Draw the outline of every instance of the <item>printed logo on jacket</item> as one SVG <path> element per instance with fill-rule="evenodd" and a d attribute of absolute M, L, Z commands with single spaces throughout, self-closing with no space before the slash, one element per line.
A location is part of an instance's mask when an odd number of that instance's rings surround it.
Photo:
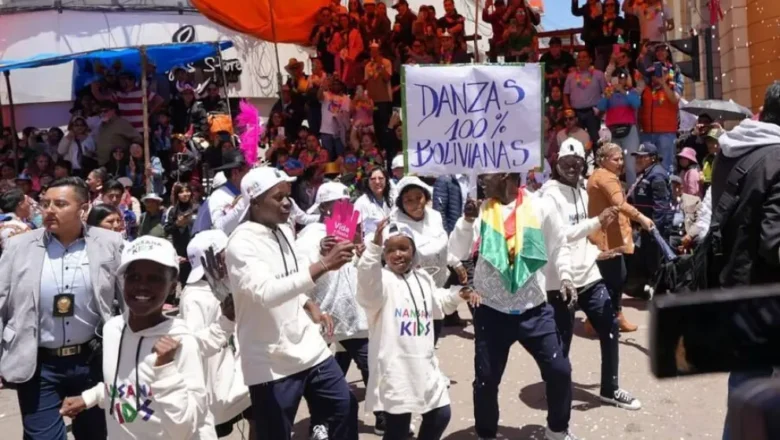
<path fill-rule="evenodd" d="M 150 386 L 141 384 L 137 388 L 135 384 L 129 382 L 119 384 L 115 387 L 112 385 L 106 385 L 107 392 L 112 399 L 116 399 L 114 406 L 114 414 L 119 424 L 134 423 L 139 417 L 144 421 L 148 421 L 155 412 L 151 407 L 154 395 Z"/>
<path fill-rule="evenodd" d="M 430 314 L 426 311 L 418 312 L 417 311 L 405 308 L 396 308 L 394 317 L 399 324 L 399 336 L 421 337 L 428 336 L 432 330 Z"/>

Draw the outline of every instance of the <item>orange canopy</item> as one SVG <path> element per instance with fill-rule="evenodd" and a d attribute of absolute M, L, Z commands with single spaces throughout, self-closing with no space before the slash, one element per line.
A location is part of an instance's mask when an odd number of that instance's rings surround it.
<path fill-rule="evenodd" d="M 289 43 L 306 44 L 316 20 L 318 10 L 330 4 L 330 0 L 192 0 L 191 2 L 200 12 L 211 20 L 236 31 L 267 41 Z M 273 9 L 273 15 L 275 22 L 275 36 L 271 24 L 271 5 Z"/>

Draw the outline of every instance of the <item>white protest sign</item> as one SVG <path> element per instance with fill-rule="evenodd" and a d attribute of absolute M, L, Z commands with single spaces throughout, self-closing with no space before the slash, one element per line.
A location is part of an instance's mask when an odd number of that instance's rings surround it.
<path fill-rule="evenodd" d="M 543 71 L 538 63 L 521 65 L 484 65 L 428 66 L 405 65 L 403 69 L 405 158 L 408 172 L 428 176 L 436 176 L 462 173 L 470 175 L 499 172 L 526 172 L 542 165 L 542 145 Z"/>

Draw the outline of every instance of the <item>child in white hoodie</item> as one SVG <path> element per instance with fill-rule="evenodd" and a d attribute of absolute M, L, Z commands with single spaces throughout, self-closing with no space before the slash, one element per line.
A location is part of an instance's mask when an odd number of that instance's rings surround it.
<path fill-rule="evenodd" d="M 617 315 L 611 301 L 609 292 L 597 265 L 597 260 L 614 257 L 613 253 L 608 252 L 600 253 L 599 249 L 587 239 L 588 235 L 616 220 L 617 208 L 607 208 L 598 217 L 588 218 L 588 194 L 582 183 L 582 177 L 586 164 L 584 147 L 580 141 L 570 138 L 563 142 L 560 148 L 553 180 L 547 182 L 538 194 L 554 208 L 563 225 L 563 232 L 570 249 L 570 267 L 572 282 L 578 291 L 577 302 L 588 318 L 599 337 L 601 345 L 601 383 L 600 398 L 603 402 L 631 410 L 638 410 L 642 407 L 640 401 L 618 386 L 618 373 L 619 355 Z M 563 355 L 568 357 L 573 334 L 574 310 L 563 300 L 559 290 L 547 287 L 548 302 L 553 306 L 556 324 L 563 344 Z M 561 285 L 556 267 L 549 263 L 544 266 L 544 273 L 549 287 Z"/>
<path fill-rule="evenodd" d="M 85 409 L 98 405 L 106 410 L 108 436 L 111 440 L 154 439 L 188 440 L 193 439 L 216 439 L 213 426 L 208 427 L 208 396 L 205 383 L 203 363 L 197 343 L 183 320 L 165 317 L 162 312 L 166 297 L 176 289 L 179 265 L 177 254 L 171 243 L 161 238 L 145 236 L 132 242 L 124 249 L 118 275 L 124 277 L 124 299 L 127 309 L 125 314 L 112 318 L 103 327 L 103 382 L 86 391 L 79 397 L 67 397 L 63 403 L 61 414 L 72 417 Z"/>
<path fill-rule="evenodd" d="M 419 430 L 418 440 L 439 440 L 447 426 L 451 415 L 447 381 L 439 369 L 435 354 L 433 332 L 433 318 L 435 311 L 450 313 L 455 311 L 460 300 L 466 300 L 478 307 L 481 298 L 469 289 L 459 286 L 448 289 L 437 288 L 433 278 L 424 270 L 417 268 L 417 254 L 412 230 L 403 224 L 390 223 L 385 230 L 386 219 L 378 225 L 373 242 L 369 243 L 358 264 L 358 301 L 367 313 L 369 328 L 369 364 L 372 368 L 366 398 L 366 408 L 373 411 L 385 411 L 386 425 L 383 440 L 407 439 L 412 414 L 422 414 L 423 420 Z M 382 269 L 382 256 L 386 260 L 387 267 Z"/>
<path fill-rule="evenodd" d="M 248 387 L 244 383 L 243 373 L 240 364 L 239 346 L 230 342 L 235 329 L 235 312 L 231 295 L 221 303 L 207 281 L 205 268 L 202 262 L 206 260 L 207 251 L 212 250 L 217 258 L 223 256 L 229 238 L 220 230 L 214 229 L 201 232 L 194 236 L 187 247 L 187 253 L 192 269 L 188 277 L 186 286 L 181 294 L 179 305 L 181 316 L 200 344 L 202 354 L 206 363 L 206 377 L 209 394 L 210 415 L 214 420 L 218 437 L 225 437 L 232 432 L 234 424 L 243 417 L 249 421 L 249 438 L 255 438 L 250 408 L 251 404 Z"/>

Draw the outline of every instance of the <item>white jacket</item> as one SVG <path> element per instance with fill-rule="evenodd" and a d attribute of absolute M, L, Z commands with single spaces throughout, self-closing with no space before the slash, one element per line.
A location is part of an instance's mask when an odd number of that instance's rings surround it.
<path fill-rule="evenodd" d="M 231 289 L 235 300 L 237 332 L 245 381 L 248 386 L 281 379 L 315 366 L 329 358 L 331 353 L 320 333 L 320 327 L 314 323 L 303 307 L 308 299 L 307 294 L 316 286 L 309 273 L 309 262 L 301 251 L 292 248 L 293 240 L 292 233 L 286 224 L 273 229 L 254 222 L 248 221 L 238 226 L 230 237 L 226 252 L 226 261 Z"/>
<path fill-rule="evenodd" d="M 389 205 L 383 201 L 381 207 L 370 199 L 368 194 L 363 194 L 355 201 L 354 208 L 356 210 L 360 213 L 360 221 L 362 226 L 362 230 L 366 241 L 370 241 L 373 239 L 373 235 L 380 221 L 387 217 L 390 213 L 391 209 Z"/>
<path fill-rule="evenodd" d="M 222 230 L 227 235 L 231 234 L 239 224 L 246 207 L 243 197 L 236 199 L 240 192 L 234 194 L 227 183 L 214 190 L 208 199 L 208 208 L 210 212 L 212 223 L 214 228 Z"/>
<path fill-rule="evenodd" d="M 481 256 L 476 261 L 474 276 L 474 287 L 482 297 L 482 305 L 507 314 L 521 314 L 546 302 L 546 290 L 558 290 L 561 286 L 548 283 L 543 270 L 539 270 L 516 292 L 508 292 L 499 272 Z M 563 232 L 563 224 L 549 201 L 544 200 L 533 194 L 525 192 L 524 197 L 529 197 L 540 222 L 546 248 L 548 264 L 557 269 L 558 278 L 562 280 L 571 280 L 570 263 L 570 251 Z M 479 217 L 472 223 L 468 223 L 463 216 L 458 220 L 449 240 L 450 253 L 462 260 L 470 258 L 480 239 L 480 229 L 482 213 L 485 208 L 483 203 Z M 515 208 L 517 202 L 513 202 L 503 208 L 503 217 L 505 221 Z"/>
<path fill-rule="evenodd" d="M 323 312 L 326 312 L 332 316 L 334 323 L 334 334 L 331 341 L 339 341 L 349 339 L 364 338 L 368 337 L 368 328 L 365 313 L 356 301 L 357 279 L 357 269 L 355 264 L 346 264 L 337 271 L 330 271 L 321 276 L 316 282 L 315 288 L 310 292 L 311 299 L 317 303 Z M 326 235 L 325 225 L 321 223 L 314 223 L 307 226 L 300 232 L 296 241 L 296 247 L 300 248 L 310 261 L 317 261 L 320 257 L 319 243 Z"/>
<path fill-rule="evenodd" d="M 216 439 L 213 423 L 208 416 L 208 402 L 203 363 L 197 343 L 184 322 L 178 318 L 168 319 L 153 327 L 137 333 L 130 329 L 124 316 L 116 316 L 108 321 L 103 328 L 103 382 L 83 392 L 82 396 L 88 409 L 97 405 L 104 409 L 107 422 L 108 437 L 112 440 L 147 439 L 185 440 L 194 439 L 209 440 Z M 173 362 L 159 367 L 154 366 L 157 356 L 151 350 L 160 337 L 168 335 L 178 338 L 181 344 Z M 113 412 L 108 412 L 113 403 Z"/>
<path fill-rule="evenodd" d="M 180 296 L 180 316 L 186 323 L 188 327 L 200 344 L 200 350 L 206 363 L 206 383 L 209 394 L 210 410 L 217 425 L 230 421 L 251 406 L 248 387 L 244 383 L 243 373 L 241 368 L 238 345 L 236 345 L 235 353 L 229 342 L 236 325 L 222 314 L 220 304 L 206 281 L 200 280 L 185 287 Z"/>
<path fill-rule="evenodd" d="M 544 184 L 538 193 L 540 197 L 548 201 L 557 213 L 563 225 L 563 232 L 569 245 L 571 262 L 570 267 L 572 281 L 575 287 L 579 288 L 587 286 L 602 279 L 596 261 L 600 252 L 597 247 L 588 240 L 587 235 L 601 228 L 598 217 L 588 218 L 588 193 L 581 184 L 576 188 L 564 184 L 556 180 L 550 180 Z M 548 263 L 543 269 L 547 280 L 548 290 L 557 290 L 561 283 L 556 269 L 553 265 Z"/>
<path fill-rule="evenodd" d="M 444 289 L 437 288 L 432 278 L 424 270 L 416 269 L 402 277 L 382 267 L 381 258 L 382 249 L 373 243 L 368 243 L 365 251 L 358 263 L 358 302 L 366 310 L 369 326 L 369 364 L 372 368 L 366 394 L 366 409 L 372 411 L 384 411 L 394 414 L 414 413 L 422 414 L 449 404 L 448 382 L 439 369 L 434 347 L 433 314 L 447 314 L 455 311 L 461 299 L 459 295 L 460 286 Z"/>

